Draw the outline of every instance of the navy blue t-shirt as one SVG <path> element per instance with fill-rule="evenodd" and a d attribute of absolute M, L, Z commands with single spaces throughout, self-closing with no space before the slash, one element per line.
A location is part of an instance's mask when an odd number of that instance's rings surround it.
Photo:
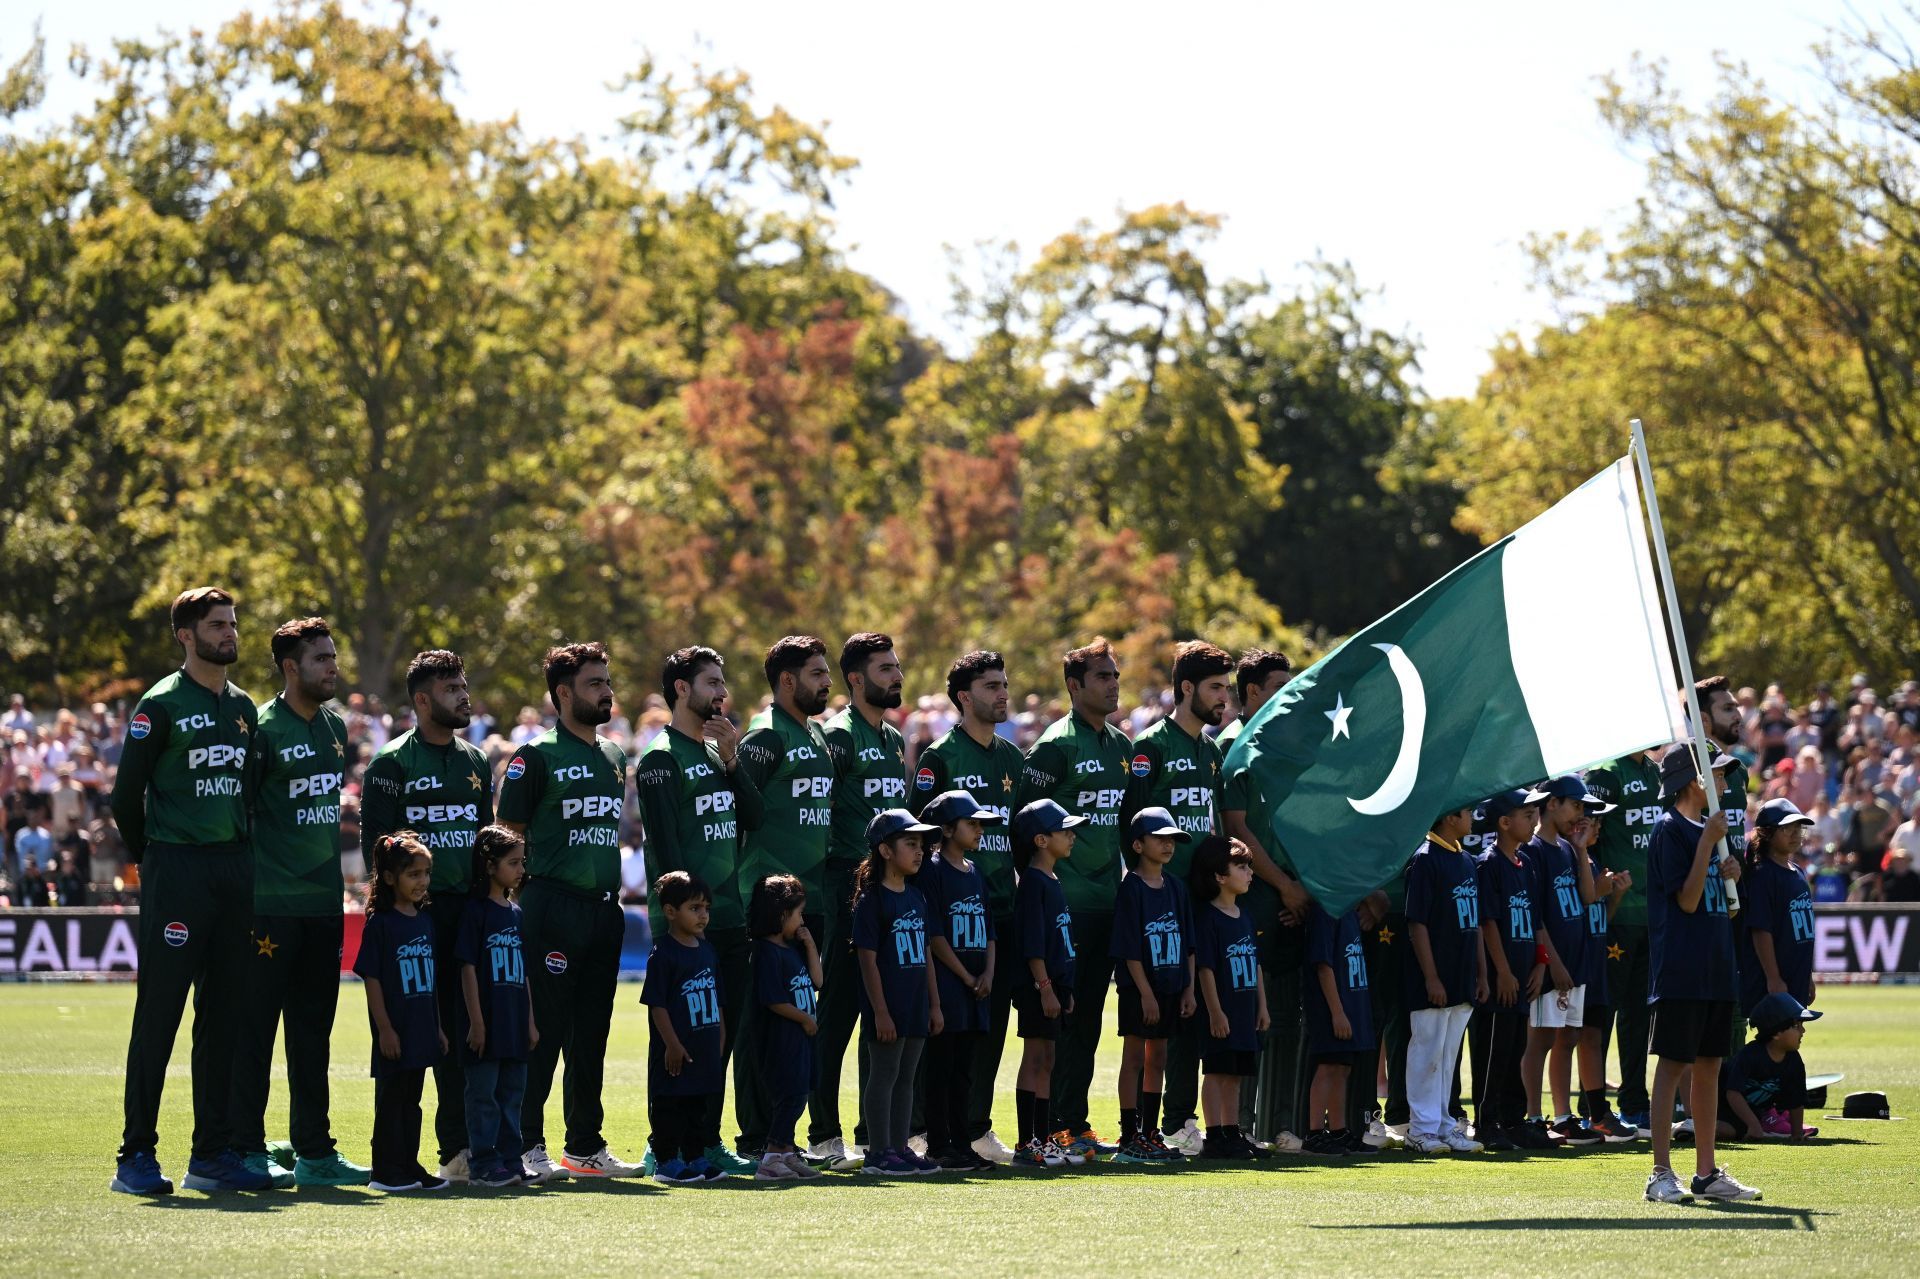
<path fill-rule="evenodd" d="M 1585 1004 L 1589 1009 L 1599 1006 L 1603 1007 L 1611 1005 L 1608 971 L 1610 942 L 1609 896 L 1604 894 L 1586 907 L 1586 958 L 1584 975 L 1575 972 L 1575 980 L 1586 985 Z M 1604 870 L 1589 850 L 1590 872 L 1597 880 Z"/>
<path fill-rule="evenodd" d="M 1648 860 L 1648 903 L 1650 1004 L 1664 998 L 1733 1001 L 1737 996 L 1733 937 L 1723 879 L 1710 865 L 1698 905 L 1691 914 L 1681 909 L 1674 898 L 1689 875 L 1704 827 L 1668 807 L 1655 824 Z"/>
<path fill-rule="evenodd" d="M 1756 930 L 1770 934 L 1777 969 L 1789 993 L 1804 1005 L 1811 1001 L 1815 932 L 1812 894 L 1805 880 L 1792 868 L 1763 857 L 1740 881 L 1741 899 L 1739 969 L 1742 1007 L 1749 1010 L 1766 995 L 1766 979 L 1750 935 Z"/>
<path fill-rule="evenodd" d="M 1586 906 L 1581 897 L 1572 846 L 1563 839 L 1548 840 L 1536 837 L 1523 846 L 1521 854 L 1533 864 L 1536 885 L 1533 897 L 1536 909 L 1536 919 L 1544 923 L 1548 937 L 1573 983 L 1581 984 L 1586 968 L 1586 940 L 1589 927 Z"/>
<path fill-rule="evenodd" d="M 668 933 L 656 940 L 649 957 L 640 1000 L 647 1008 L 666 1008 L 676 1036 L 690 1057 L 677 1076 L 668 1073 L 665 1064 L 665 1038 L 653 1027 L 649 1056 L 649 1085 L 653 1096 L 707 1096 L 724 1091 L 722 993 L 716 951 L 704 937 L 689 947 Z"/>
<path fill-rule="evenodd" d="M 1187 961 L 1193 922 L 1188 894 L 1180 881 L 1164 874 L 1158 887 L 1150 887 L 1139 874 L 1128 874 L 1118 888 L 1109 954 L 1115 962 L 1115 976 L 1124 989 L 1135 989 L 1126 961 L 1140 961 L 1156 998 L 1177 995 L 1188 986 Z"/>
<path fill-rule="evenodd" d="M 816 994 L 802 948 L 762 938 L 754 942 L 752 955 L 756 1005 L 763 1019 L 761 1046 L 762 1080 L 770 1094 L 780 1098 L 810 1094 L 815 1078 L 815 1052 L 812 1040 L 798 1023 L 769 1011 L 774 1005 L 790 1004 L 802 1013 L 816 1017 Z"/>
<path fill-rule="evenodd" d="M 1057 878 L 1049 872 L 1031 869 L 1019 873 L 1015 900 L 1015 924 L 1020 980 L 1023 988 L 1032 989 L 1030 959 L 1041 958 L 1058 997 L 1072 989 L 1076 970 L 1076 954 L 1064 892 Z M 1061 1000 L 1063 1008 L 1068 1001 L 1064 996 Z"/>
<path fill-rule="evenodd" d="M 1745 1044 L 1728 1062 L 1722 1076 L 1723 1091 L 1739 1093 L 1760 1118 L 1770 1109 L 1788 1111 L 1805 1108 L 1806 1079 L 1803 1059 L 1797 1051 L 1788 1052 L 1781 1061 L 1775 1062 L 1763 1044 L 1756 1041 Z"/>
<path fill-rule="evenodd" d="M 1198 1014 L 1203 1020 L 1202 1052 L 1249 1052 L 1258 1050 L 1259 964 L 1252 912 L 1242 907 L 1237 917 L 1230 916 L 1211 902 L 1197 912 L 1194 923 L 1196 967 L 1213 972 L 1216 997 L 1230 1027 L 1226 1039 L 1213 1038 L 1203 1000 Z"/>
<path fill-rule="evenodd" d="M 930 1025 L 931 1000 L 927 980 L 927 902 L 921 892 L 910 883 L 898 892 L 877 883 L 861 894 L 853 907 L 852 932 L 855 949 L 875 952 L 883 998 L 897 1034 L 903 1038 L 928 1036 Z M 875 1034 L 875 1019 L 864 979 L 860 985 L 864 1035 Z"/>
<path fill-rule="evenodd" d="M 353 969 L 363 979 L 379 982 L 386 1014 L 401 1043 L 401 1057 L 390 1062 L 380 1054 L 378 1033 L 369 1009 L 369 1025 L 374 1029 L 372 1072 L 375 1077 L 431 1067 L 441 1060 L 432 921 L 424 911 L 409 916 L 396 910 L 383 910 L 367 919 Z"/>
<path fill-rule="evenodd" d="M 523 1060 L 529 1056 L 528 1029 L 531 1013 L 522 946 L 520 905 L 511 901 L 503 905 L 485 897 L 469 900 L 456 940 L 455 955 L 460 964 L 473 966 L 486 1030 L 482 1060 Z M 473 1060 L 472 1052 L 464 1047 L 465 1000 L 459 1001 L 463 1058 Z"/>
<path fill-rule="evenodd" d="M 1417 922 L 1425 926 L 1437 976 L 1446 989 L 1448 1007 L 1472 1002 L 1476 986 L 1481 942 L 1477 871 L 1474 861 L 1463 852 L 1454 852 L 1428 841 L 1409 860 L 1405 875 L 1405 915 L 1409 924 Z M 1430 1008 L 1424 976 L 1409 944 L 1409 954 L 1402 960 L 1403 987 L 1408 1009 Z"/>
<path fill-rule="evenodd" d="M 1305 1010 L 1310 1050 L 1315 1053 L 1367 1052 L 1375 1047 L 1367 969 L 1357 911 L 1350 910 L 1335 920 L 1316 903 L 1312 906 L 1307 927 L 1307 969 Z M 1324 964 L 1332 970 L 1340 1004 L 1352 1030 L 1352 1038 L 1343 1041 L 1334 1036 L 1331 1012 L 1316 968 Z"/>
<path fill-rule="evenodd" d="M 944 937 L 964 967 L 977 978 L 985 972 L 988 942 L 998 943 L 996 927 L 989 908 L 986 880 L 977 863 L 969 861 L 964 872 L 937 855 L 927 859 L 913 882 L 926 899 L 933 935 Z M 948 967 L 932 956 L 946 1034 L 989 1030 L 991 1021 L 991 1000 L 978 998 Z"/>
<path fill-rule="evenodd" d="M 1535 881 L 1532 864 L 1524 858 L 1517 862 L 1508 859 L 1496 846 L 1476 859 L 1478 888 L 1483 920 L 1492 921 L 1501 938 L 1501 948 L 1512 974 L 1524 991 L 1533 968 L 1536 947 L 1534 937 L 1536 915 L 1532 897 Z M 1498 969 L 1490 969 L 1488 976 L 1490 986 L 1495 984 Z"/>

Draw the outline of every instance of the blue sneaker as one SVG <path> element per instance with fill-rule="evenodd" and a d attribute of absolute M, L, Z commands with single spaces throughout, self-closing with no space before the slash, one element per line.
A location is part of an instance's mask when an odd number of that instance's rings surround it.
<path fill-rule="evenodd" d="M 677 1156 L 662 1163 L 657 1163 L 651 1175 L 652 1179 L 660 1184 L 667 1185 L 683 1184 L 689 1180 L 690 1166 L 686 1161 Z"/>
<path fill-rule="evenodd" d="M 142 1151 L 118 1159 L 116 1174 L 109 1187 L 114 1192 L 141 1195 L 163 1195 L 172 1193 L 173 1183 L 163 1173 L 153 1153 Z"/>
<path fill-rule="evenodd" d="M 268 1174 L 250 1169 L 240 1155 L 231 1150 L 224 1150 L 213 1156 L 197 1157 L 190 1160 L 187 1173 L 182 1182 L 184 1188 L 213 1193 L 237 1191 L 261 1191 L 273 1188 L 274 1182 Z"/>
<path fill-rule="evenodd" d="M 710 1183 L 724 1180 L 730 1175 L 725 1169 L 712 1163 L 705 1156 L 691 1161 L 688 1165 L 688 1174 L 686 1180 L 690 1183 Z"/>
<path fill-rule="evenodd" d="M 1619 1114 L 1619 1119 L 1623 1124 L 1644 1132 L 1650 1131 L 1649 1114 L 1646 1110 L 1629 1113 L 1623 1112 Z"/>

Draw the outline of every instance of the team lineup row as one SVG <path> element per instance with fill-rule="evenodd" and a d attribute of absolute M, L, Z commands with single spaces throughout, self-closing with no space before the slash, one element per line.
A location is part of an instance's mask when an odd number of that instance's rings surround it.
<path fill-rule="evenodd" d="M 960 721 L 906 772 L 902 739 L 884 717 L 901 699 L 900 663 L 888 636 L 868 632 L 847 640 L 838 662 L 850 705 L 823 726 L 833 667 L 821 640 L 788 636 L 766 654 L 771 703 L 740 732 L 728 718 L 724 663 L 711 649 L 685 648 L 667 658 L 660 683 L 672 720 L 632 766 L 648 854 L 661 983 L 675 972 L 673 949 L 711 952 L 710 969 L 687 974 L 680 1011 L 716 1012 L 721 1050 L 692 1053 L 705 1071 L 730 1065 L 739 1133 L 731 1151 L 718 1140 L 719 1107 L 654 1106 L 655 1155 L 671 1175 L 702 1161 L 721 1172 L 803 1167 L 788 1131 L 804 1108 L 813 1165 L 856 1166 L 838 1111 L 841 1062 L 858 1023 L 871 1060 L 862 1109 L 878 1164 L 912 1165 L 914 1040 L 927 1044 L 925 1119 L 935 1163 L 1003 1162 L 1016 1156 L 993 1129 L 992 1087 L 1015 1006 L 1022 1034 L 1019 1152 L 1040 1164 L 1112 1154 L 1087 1125 L 1087 1089 L 1117 961 L 1123 1035 L 1121 1148 L 1129 1158 L 1165 1158 L 1173 1150 L 1249 1158 L 1257 1146 L 1354 1146 L 1366 1102 L 1337 1096 L 1333 1076 L 1356 1064 L 1370 1085 L 1375 1023 L 1395 1061 L 1400 996 L 1368 971 L 1388 962 L 1429 977 L 1430 945 L 1413 965 L 1390 951 L 1407 909 L 1396 883 L 1341 920 L 1319 914 L 1278 850 L 1263 846 L 1258 791 L 1223 773 L 1223 744 L 1290 675 L 1284 657 L 1183 644 L 1174 663 L 1175 712 L 1132 742 L 1107 722 L 1119 702 L 1119 668 L 1103 640 L 1067 653 L 1063 672 L 1073 709 L 1025 755 L 993 731 L 1008 715 L 1007 677 L 996 654 L 968 653 L 947 676 Z M 112 803 L 131 852 L 142 859 L 141 980 L 128 1056 L 127 1121 L 116 1188 L 170 1189 L 155 1155 L 160 1084 L 188 989 L 195 989 L 195 1131 L 188 1187 L 267 1186 L 283 1180 L 263 1133 L 268 1067 L 282 1022 L 287 1038 L 293 1181 L 339 1183 L 368 1175 L 337 1154 L 326 1120 L 325 1052 L 338 990 L 337 815 L 346 734 L 327 703 L 338 680 L 331 634 L 318 618 L 287 623 L 273 637 L 284 689 L 259 709 L 224 677 L 239 648 L 231 597 L 209 587 L 180 596 L 172 619 L 187 659 L 137 706 Z M 522 1161 L 477 1170 L 485 1176 L 632 1175 L 606 1143 L 600 1095 L 620 946 L 617 831 L 628 781 L 625 754 L 594 732 L 613 712 L 612 680 L 604 648 L 572 643 L 549 651 L 545 672 L 559 723 L 514 752 L 496 797 L 483 758 L 457 734 L 471 714 L 463 666 L 453 653 L 423 652 L 407 673 L 416 726 L 377 753 L 363 783 L 363 837 L 368 846 L 417 849 L 419 868 L 374 857 L 376 875 L 419 877 L 418 896 L 383 901 L 421 904 L 381 997 L 430 995 L 444 1047 L 433 1052 L 441 1174 L 472 1176 L 471 1112 L 517 1103 Z M 524 972 L 529 1014 L 525 1071 L 480 1069 L 490 1096 L 476 1094 L 467 974 Z M 459 949 L 472 904 L 513 894 L 473 852 L 494 820 L 524 843 L 525 887 L 512 907 L 526 962 Z M 1244 919 L 1247 936 L 1212 948 L 1179 917 L 1129 901 L 1147 889 L 1183 898 L 1195 841 L 1222 865 L 1184 907 L 1190 920 Z M 1020 943 L 1020 895 L 1046 882 L 1059 901 L 1051 916 L 1078 963 L 1056 971 Z M 888 957 L 924 977 L 930 1038 L 900 1032 L 886 982 L 907 980 Z M 765 1071 L 778 1023 L 805 1026 L 805 1106 L 794 1107 L 794 1070 Z M 421 1079 L 390 1085 L 382 1075 L 376 1115 L 418 1132 Z M 567 1059 L 564 1148 L 552 1159 L 543 1114 L 559 1058 Z M 974 815 L 868 839 L 883 813 L 912 826 L 934 800 L 975 805 Z M 1074 845 L 1037 857 L 1012 831 L 1038 811 L 1057 815 L 1044 838 Z M 807 1004 L 755 1001 L 777 970 L 808 980 Z M 696 1032 L 655 1001 L 656 1055 Z M 771 884 L 792 903 L 771 933 L 749 925 Z M 977 895 L 927 890 L 948 872 L 978 877 Z M 1482 1137 L 1533 1131 L 1489 1116 L 1481 1080 Z M 1422 1148 L 1473 1144 L 1451 1121 Z M 649 1070 L 650 1100 L 668 1096 L 675 1071 Z M 1206 1063 L 1208 1136 L 1198 1134 L 1200 1061 Z M 391 1157 L 374 1171 L 392 1185 L 415 1170 Z M 1253 997 L 1243 1029 L 1219 997 Z M 1221 1028 L 1267 1051 L 1210 1045 Z M 1408 1072 L 1390 1069 L 1389 1123 Z M 1347 1034 L 1314 1040 L 1314 1017 Z M 1243 718 L 1220 728 L 1236 693 Z M 923 835 L 942 846 L 924 868 Z"/>

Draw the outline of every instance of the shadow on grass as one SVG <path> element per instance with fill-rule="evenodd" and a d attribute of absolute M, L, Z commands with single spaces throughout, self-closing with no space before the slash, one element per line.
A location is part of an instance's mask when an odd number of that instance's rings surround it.
<path fill-rule="evenodd" d="M 1676 1206 L 1670 1214 L 1648 1218 L 1546 1217 L 1431 1222 L 1313 1224 L 1311 1229 L 1378 1231 L 1594 1230 L 1732 1230 L 1817 1231 L 1816 1219 L 1835 1214 L 1755 1203 L 1700 1203 Z"/>

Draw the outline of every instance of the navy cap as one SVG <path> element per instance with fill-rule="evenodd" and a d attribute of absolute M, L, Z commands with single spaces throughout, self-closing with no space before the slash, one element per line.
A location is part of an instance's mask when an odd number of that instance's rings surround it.
<path fill-rule="evenodd" d="M 1526 799 L 1527 803 L 1542 803 L 1549 799 L 1576 800 L 1586 805 L 1598 805 L 1605 802 L 1600 797 L 1590 793 L 1584 780 L 1576 774 L 1567 774 L 1552 779 L 1527 794 Z"/>
<path fill-rule="evenodd" d="M 1769 995 L 1757 1003 L 1747 1019 L 1762 1035 L 1772 1035 L 1796 1023 L 1818 1019 L 1823 1013 L 1803 1007 L 1792 995 L 1782 992 Z"/>
<path fill-rule="evenodd" d="M 1696 757 L 1692 742 L 1684 741 L 1675 744 L 1666 751 L 1660 762 L 1661 795 L 1663 800 L 1673 800 L 1698 776 Z M 1710 761 L 1710 769 L 1717 770 L 1725 768 L 1736 762 L 1731 756 L 1716 751 Z"/>
<path fill-rule="evenodd" d="M 1162 807 L 1148 807 L 1139 811 L 1130 823 L 1128 837 L 1129 841 L 1152 835 L 1166 836 L 1181 842 L 1191 842 L 1192 836 L 1178 826 L 1168 810 Z"/>
<path fill-rule="evenodd" d="M 998 823 L 1004 820 L 995 810 L 980 805 L 970 793 L 963 789 L 952 789 L 938 795 L 925 805 L 920 814 L 921 820 L 943 827 L 968 819 L 986 823 Z"/>
<path fill-rule="evenodd" d="M 1489 821 L 1495 821 L 1524 807 L 1538 803 L 1527 790 L 1512 789 L 1498 793 L 1486 800 L 1483 806 L 1486 817 Z"/>
<path fill-rule="evenodd" d="M 1801 811 L 1792 801 L 1783 797 L 1768 801 L 1761 806 L 1755 819 L 1755 826 L 1760 829 L 1799 825 L 1815 825 L 1815 820 Z"/>
<path fill-rule="evenodd" d="M 866 836 L 870 847 L 883 843 L 903 833 L 917 833 L 924 834 L 938 831 L 938 827 L 919 822 L 905 809 L 895 808 L 884 810 L 876 814 L 867 825 Z"/>
<path fill-rule="evenodd" d="M 1035 836 L 1078 827 L 1087 821 L 1087 817 L 1070 814 L 1063 806 L 1050 799 L 1039 799 L 1024 806 L 1015 817 L 1013 823 L 1013 835 L 1017 848 L 1027 848 Z"/>

